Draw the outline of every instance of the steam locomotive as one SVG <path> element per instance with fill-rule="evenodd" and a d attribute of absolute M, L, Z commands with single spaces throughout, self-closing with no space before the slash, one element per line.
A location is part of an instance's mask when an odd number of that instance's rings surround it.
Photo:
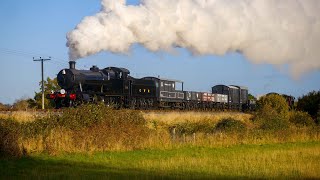
<path fill-rule="evenodd" d="M 128 69 L 116 67 L 108 67 L 100 70 L 97 66 L 93 66 L 88 70 L 76 70 L 74 61 L 69 61 L 69 69 L 64 69 L 59 72 L 57 76 L 58 84 L 62 89 L 47 95 L 47 98 L 52 100 L 56 103 L 56 108 L 77 106 L 77 105 L 88 102 L 103 102 L 107 105 L 111 105 L 118 108 L 145 109 L 173 108 L 182 109 L 236 109 L 240 110 L 251 109 L 255 107 L 255 101 L 248 99 L 248 87 L 233 85 L 217 85 L 212 87 L 212 92 L 184 91 L 184 84 L 181 80 L 165 79 L 157 77 L 153 77 L 135 78 L 131 76 Z"/>

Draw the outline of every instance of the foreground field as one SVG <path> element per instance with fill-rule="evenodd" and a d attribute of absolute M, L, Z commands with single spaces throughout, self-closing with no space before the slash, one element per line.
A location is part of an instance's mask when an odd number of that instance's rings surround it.
<path fill-rule="evenodd" d="M 21 178 L 37 179 L 42 178 L 69 178 L 76 179 L 80 178 L 141 179 L 183 179 L 242 178 L 320 178 L 320 131 L 319 126 L 303 113 L 297 112 L 278 113 L 270 108 L 261 112 L 249 114 L 236 112 L 185 112 L 181 111 L 171 112 L 157 111 L 115 110 L 102 105 L 89 104 L 76 108 L 65 109 L 60 112 L 34 112 L 30 114 L 22 112 L 7 112 L 0 117 L 0 179 Z"/>
<path fill-rule="evenodd" d="M 0 179 L 15 178 L 82 178 L 109 178 L 113 179 L 117 178 L 144 179 L 172 178 L 195 179 L 228 178 L 320 178 L 320 142 L 309 142 L 297 143 L 272 144 L 258 145 L 239 145 L 228 147 L 213 148 L 194 146 L 182 146 L 165 150 L 140 150 L 124 152 L 111 152 L 95 153 L 90 155 L 86 154 L 61 154 L 57 156 L 51 156 L 43 154 L 26 157 L 18 159 L 8 159 L 0 161 Z"/>

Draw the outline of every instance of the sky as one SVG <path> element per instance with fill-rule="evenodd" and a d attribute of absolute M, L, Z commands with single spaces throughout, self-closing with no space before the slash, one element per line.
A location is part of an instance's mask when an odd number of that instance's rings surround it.
<path fill-rule="evenodd" d="M 66 45 L 66 34 L 74 29 L 85 16 L 92 16 L 101 10 L 100 0 L 70 0 L 66 1 L 60 0 L 52 1 L 30 0 L 0 0 L 0 68 L 0 103 L 11 104 L 22 98 L 32 98 L 35 92 L 39 90 L 41 78 L 41 63 L 33 61 L 32 57 L 51 57 L 51 61 L 45 62 L 45 77 L 54 78 L 61 69 L 68 67 L 68 49 Z M 184 81 L 185 90 L 209 92 L 212 86 L 219 84 L 248 86 L 251 94 L 257 96 L 271 92 L 283 93 L 299 97 L 313 90 L 320 91 L 320 70 L 315 71 L 304 74 L 298 79 L 294 79 L 290 76 L 287 66 L 274 66 L 266 64 L 253 64 L 242 55 L 238 53 L 230 53 L 222 56 L 206 55 L 199 56 L 193 55 L 185 49 L 177 48 L 172 52 L 152 52 L 139 45 L 133 45 L 128 54 L 118 54 L 107 52 L 103 52 L 77 60 L 76 68 L 81 69 L 88 69 L 93 65 L 103 68 L 110 66 L 123 67 L 129 69 L 132 77 L 156 76 Z M 140 3 L 136 0 L 128 0 L 127 4 L 136 5 Z"/>

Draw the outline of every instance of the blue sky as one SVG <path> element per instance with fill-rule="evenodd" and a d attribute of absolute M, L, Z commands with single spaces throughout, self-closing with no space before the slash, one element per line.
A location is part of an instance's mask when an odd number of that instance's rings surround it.
<path fill-rule="evenodd" d="M 61 69 L 68 66 L 68 50 L 66 46 L 66 33 L 70 31 L 80 22 L 83 17 L 93 15 L 100 10 L 100 0 L 72 0 L 64 1 L 60 0 L 52 1 L 30 0 L 31 1 L 19 0 L 0 0 L 0 60 L 1 64 L 0 79 L 1 84 L 0 93 L 0 102 L 5 103 L 13 103 L 16 99 L 33 97 L 35 91 L 39 91 L 39 82 L 41 79 L 40 62 L 32 62 L 32 57 L 44 56 L 45 57 L 52 56 L 52 61 L 45 63 L 45 75 L 54 78 Z M 289 76 L 285 67 L 276 67 L 265 64 L 258 65 L 252 64 L 248 61 L 240 54 L 234 53 L 223 56 L 194 56 L 184 49 L 176 49 L 176 52 L 172 53 L 161 52 L 153 53 L 138 45 L 134 45 L 129 55 L 114 54 L 106 52 L 100 53 L 77 61 L 77 68 L 82 69 L 87 69 L 94 65 L 101 67 L 114 66 L 125 67 L 131 71 L 131 75 L 135 77 L 152 76 L 159 76 L 172 79 L 178 79 L 185 82 L 185 90 L 210 91 L 210 87 L 217 84 L 234 84 L 247 86 L 252 94 L 259 95 L 271 92 L 276 92 L 294 95 L 298 97 L 311 91 L 320 89 L 320 70 L 303 75 L 299 80 L 294 80 Z M 132 0 L 126 2 L 129 4 L 137 4 L 139 1 Z"/>

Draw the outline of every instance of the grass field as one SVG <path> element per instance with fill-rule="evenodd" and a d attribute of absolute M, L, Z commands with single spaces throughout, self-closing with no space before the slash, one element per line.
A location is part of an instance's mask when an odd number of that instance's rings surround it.
<path fill-rule="evenodd" d="M 213 148 L 194 146 L 185 146 L 164 150 L 142 150 L 123 152 L 113 152 L 95 153 L 90 155 L 86 154 L 61 154 L 57 156 L 51 156 L 43 154 L 35 155 L 18 159 L 8 159 L 0 161 L 0 179 L 15 178 L 74 178 L 104 178 L 156 179 L 160 178 L 187 179 L 235 178 L 320 178 L 320 142 L 309 142 L 297 143 L 272 144 L 258 145 L 240 145 L 228 147 Z"/>
<path fill-rule="evenodd" d="M 189 179 L 236 178 L 296 178 L 300 179 L 309 178 L 320 178 L 320 135 L 319 126 L 296 126 L 292 123 L 285 129 L 262 129 L 254 120 L 254 115 L 234 112 L 164 112 L 160 111 L 150 112 L 145 112 L 126 110 L 118 110 L 92 105 L 74 109 L 66 109 L 63 113 L 11 112 L 0 113 L 0 163 L 0 179 L 37 179 L 41 178 L 58 179 L 64 178 L 83 179 L 103 178 L 109 179 Z"/>

